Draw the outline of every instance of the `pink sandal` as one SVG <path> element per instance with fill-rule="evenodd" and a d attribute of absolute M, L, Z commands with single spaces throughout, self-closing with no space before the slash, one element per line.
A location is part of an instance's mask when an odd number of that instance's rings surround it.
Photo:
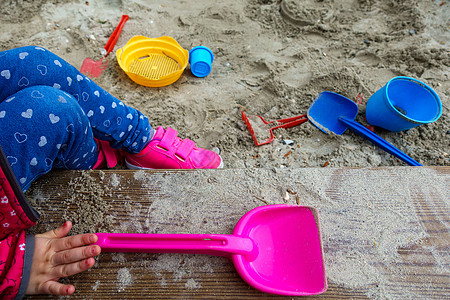
<path fill-rule="evenodd" d="M 100 140 L 94 138 L 97 144 L 97 147 L 99 152 L 97 161 L 93 167 L 94 170 L 98 169 L 102 169 L 106 167 L 109 168 L 113 168 L 119 163 L 123 161 L 124 155 L 124 151 L 117 149 L 113 149 L 110 145 L 108 141 Z"/>
<path fill-rule="evenodd" d="M 125 153 L 125 160 L 126 166 L 130 169 L 214 169 L 223 167 L 222 159 L 217 153 L 203 148 L 196 147 L 194 142 L 188 139 L 181 140 L 177 135 L 177 131 L 169 127 L 165 131 L 163 127 L 158 127 L 153 139 L 149 143 L 140 153 L 136 154 Z"/>

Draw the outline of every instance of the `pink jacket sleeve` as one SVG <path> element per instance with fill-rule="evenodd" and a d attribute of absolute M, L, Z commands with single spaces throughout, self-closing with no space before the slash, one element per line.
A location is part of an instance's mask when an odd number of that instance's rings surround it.
<path fill-rule="evenodd" d="M 17 181 L 0 146 L 0 299 L 8 299 L 21 298 L 24 296 L 28 283 L 34 247 L 34 236 L 25 234 L 25 229 L 29 228 L 34 225 L 39 218 L 38 214 L 30 205 L 23 193 Z"/>

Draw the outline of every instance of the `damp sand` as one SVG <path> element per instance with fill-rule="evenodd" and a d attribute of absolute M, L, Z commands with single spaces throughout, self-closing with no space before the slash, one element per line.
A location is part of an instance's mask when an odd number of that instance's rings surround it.
<path fill-rule="evenodd" d="M 338 139 L 326 135 L 309 122 L 287 130 L 285 134 L 277 136 L 271 144 L 256 148 L 247 128 L 240 126 L 242 108 L 250 115 L 259 115 L 270 121 L 304 114 L 318 95 L 324 91 L 333 91 L 353 100 L 359 95 L 363 95 L 356 121 L 364 125 L 369 125 L 364 118 L 369 97 L 395 76 L 407 76 L 419 79 L 433 88 L 442 99 L 442 116 L 438 121 L 399 133 L 390 132 L 375 128 L 377 134 L 422 164 L 430 166 L 450 165 L 449 146 L 450 71 L 449 30 L 450 5 L 448 1 L 434 0 L 388 1 L 362 0 L 323 1 L 283 0 L 212 1 L 200 0 L 193 4 L 181 1 L 143 3 L 139 0 L 121 1 L 98 0 L 94 1 L 54 1 L 36 0 L 32 1 L 5 1 L 0 8 L 2 33 L 0 51 L 26 45 L 39 45 L 52 51 L 79 69 L 84 59 L 89 56 L 95 60 L 102 58 L 101 52 L 123 13 L 130 16 L 117 42 L 115 50 L 123 46 L 135 35 L 154 37 L 169 35 L 187 50 L 197 45 L 205 45 L 215 54 L 211 72 L 206 78 L 195 78 L 187 68 L 175 83 L 163 88 L 153 88 L 137 85 L 119 67 L 113 50 L 107 66 L 100 77 L 93 79 L 102 87 L 125 103 L 136 108 L 149 117 L 152 127 L 169 126 L 177 130 L 182 138 L 190 138 L 203 148 L 219 148 L 227 168 L 280 167 L 320 167 L 328 160 L 333 167 L 403 166 L 402 162 L 381 150 L 375 149 L 369 142 L 348 132 Z M 293 148 L 282 144 L 282 139 L 289 139 L 302 146 L 285 159 L 284 155 Z"/>
<path fill-rule="evenodd" d="M 119 284 L 118 292 L 120 293 L 120 292 L 124 291 L 127 286 L 131 285 L 133 281 L 132 276 L 129 269 L 127 268 L 122 268 L 118 270 L 117 276 L 117 280 Z"/>
<path fill-rule="evenodd" d="M 58 199 L 56 208 L 49 205 L 49 199 L 43 196 L 46 186 L 49 182 L 44 179 L 42 186 L 34 186 L 27 192 L 27 196 L 31 203 L 41 215 L 41 219 L 37 226 L 31 228 L 35 232 L 41 232 L 51 230 L 60 225 L 66 220 L 70 220 L 73 224 L 71 234 L 75 234 L 91 232 L 107 232 L 111 230 L 111 215 L 107 214 L 111 207 L 109 202 L 104 199 L 111 196 L 111 190 L 105 187 L 106 183 L 104 180 L 105 175 L 103 171 L 98 172 L 88 171 L 81 171 L 79 175 L 72 178 L 64 188 L 66 189 L 64 194 L 69 196 L 61 200 L 61 195 L 58 191 L 61 187 L 55 187 L 51 197 Z M 45 211 L 62 210 L 62 219 L 55 224 L 55 220 L 47 219 Z M 114 185 L 114 175 L 111 180 Z"/>

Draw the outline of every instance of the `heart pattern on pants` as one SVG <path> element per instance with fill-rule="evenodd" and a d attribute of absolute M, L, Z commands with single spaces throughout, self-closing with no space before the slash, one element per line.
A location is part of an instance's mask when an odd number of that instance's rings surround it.
<path fill-rule="evenodd" d="M 26 190 L 34 179 L 47 172 L 53 167 L 75 169 L 88 169 L 96 162 L 98 149 L 92 135 L 100 139 L 108 140 L 127 151 L 140 152 L 149 134 L 148 118 L 144 120 L 141 113 L 126 105 L 96 84 L 65 61 L 42 47 L 29 46 L 0 52 L 0 82 L 3 99 L 0 103 L 0 141 L 6 154 L 9 162 L 22 188 Z"/>

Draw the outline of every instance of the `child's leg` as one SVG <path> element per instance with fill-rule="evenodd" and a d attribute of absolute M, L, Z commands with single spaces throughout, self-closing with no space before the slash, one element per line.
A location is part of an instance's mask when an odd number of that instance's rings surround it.
<path fill-rule="evenodd" d="M 35 86 L 20 90 L 0 103 L 0 143 L 15 174 L 24 192 L 36 178 L 48 172 L 53 167 L 72 169 L 89 169 L 97 162 L 98 152 L 89 121 L 75 98 L 61 90 L 46 86 Z"/>
<path fill-rule="evenodd" d="M 111 95 L 62 59 L 49 51 L 40 47 L 30 46 L 0 52 L 0 103 L 24 88 L 40 85 L 52 87 L 71 94 L 77 101 L 89 119 L 95 138 L 110 141 L 113 148 L 121 148 L 131 153 L 139 153 L 148 142 L 152 130 L 147 117 L 135 109 L 127 106 L 122 102 Z"/>
<path fill-rule="evenodd" d="M 194 142 L 187 140 L 183 142 L 177 136 L 174 130 L 165 131 L 161 129 L 157 134 L 151 127 L 147 118 L 137 110 L 126 105 L 108 93 L 65 61 L 47 50 L 40 47 L 30 46 L 0 52 L 0 103 L 6 99 L 11 99 L 11 95 L 28 87 L 42 85 L 66 92 L 74 97 L 90 122 L 93 133 L 96 138 L 107 141 L 115 148 L 120 148 L 134 155 L 138 152 L 139 156 L 130 158 L 128 154 L 126 159 L 133 159 L 134 167 L 143 168 L 216 168 L 222 166 L 221 157 L 211 151 L 194 146 Z M 159 140 L 154 140 L 153 147 L 148 148 L 149 141 L 153 136 Z M 165 151 L 158 155 L 149 148 Z"/>

